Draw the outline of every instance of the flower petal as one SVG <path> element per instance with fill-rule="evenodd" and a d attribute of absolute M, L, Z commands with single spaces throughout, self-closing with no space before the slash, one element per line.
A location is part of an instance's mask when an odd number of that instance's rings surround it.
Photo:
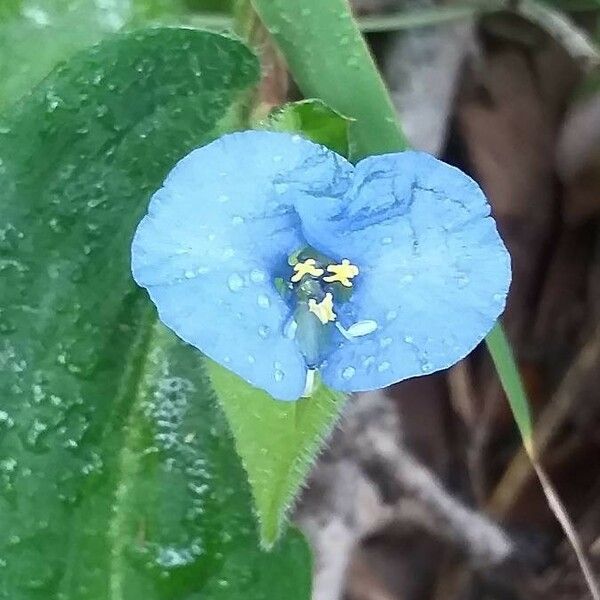
<path fill-rule="evenodd" d="M 367 158 L 357 165 L 353 184 L 345 198 L 328 200 L 319 216 L 313 213 L 304 201 L 298 204 L 306 238 L 321 251 L 337 259 L 348 258 L 361 269 L 350 301 L 338 307 L 338 321 L 347 329 L 359 321 L 375 321 L 378 328 L 372 333 L 356 337 L 340 335 L 338 349 L 332 353 L 322 371 L 325 382 L 336 390 L 355 391 L 380 388 L 410 377 L 427 374 L 450 366 L 470 352 L 489 331 L 504 307 L 510 280 L 510 259 L 490 214 L 490 208 L 479 186 L 464 173 L 424 153 L 406 152 Z"/>
<path fill-rule="evenodd" d="M 150 202 L 148 213 L 138 226 L 132 246 L 132 272 L 138 284 L 147 288 L 162 321 L 183 339 L 256 386 L 281 399 L 297 399 L 304 389 L 306 373 L 305 362 L 294 341 L 287 338 L 282 331 L 292 312 L 274 287 L 274 278 L 282 273 L 289 255 L 305 244 L 292 198 L 299 194 L 324 195 L 346 189 L 348 182 L 339 173 L 352 168 L 335 154 L 298 136 L 279 133 L 249 131 L 225 136 L 206 146 L 195 150 L 179 162 Z"/>

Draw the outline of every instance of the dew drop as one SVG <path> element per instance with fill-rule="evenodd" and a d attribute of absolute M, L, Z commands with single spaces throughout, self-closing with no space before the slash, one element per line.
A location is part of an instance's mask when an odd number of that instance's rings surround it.
<path fill-rule="evenodd" d="M 266 274 L 262 271 L 258 269 L 253 269 L 250 273 L 250 278 L 252 282 L 257 283 L 261 283 L 265 281 L 266 279 Z"/>
<path fill-rule="evenodd" d="M 459 288 L 463 288 L 467 286 L 470 282 L 470 280 L 468 276 L 464 274 L 463 274 L 458 277 L 457 282 Z"/>
<path fill-rule="evenodd" d="M 284 194 L 288 189 L 288 184 L 284 183 L 275 183 L 274 186 L 276 193 L 280 194 Z"/>
<path fill-rule="evenodd" d="M 276 369 L 274 372 L 274 378 L 276 382 L 280 382 L 283 380 L 284 376 L 284 374 L 282 370 Z"/>
<path fill-rule="evenodd" d="M 243 224 L 244 222 L 244 218 L 238 215 L 237 215 L 232 218 L 232 224 L 237 225 Z"/>
<path fill-rule="evenodd" d="M 397 318 L 397 311 L 393 310 L 392 310 L 387 313 L 386 317 L 388 321 L 391 321 Z"/>
<path fill-rule="evenodd" d="M 414 342 L 414 338 L 411 336 L 407 335 L 403 338 L 406 343 L 411 344 Z"/>
<path fill-rule="evenodd" d="M 373 356 L 369 356 L 364 359 L 363 364 L 364 367 L 367 368 L 371 367 L 375 362 L 375 357 Z"/>
<path fill-rule="evenodd" d="M 380 340 L 380 346 L 381 348 L 385 348 L 391 345 L 392 341 L 393 341 L 391 337 L 385 337 Z"/>
<path fill-rule="evenodd" d="M 284 330 L 284 336 L 289 339 L 294 339 L 295 337 L 298 326 L 297 322 L 293 319 L 292 319 L 285 325 Z"/>
<path fill-rule="evenodd" d="M 269 327 L 265 325 L 261 325 L 258 329 L 258 333 L 261 338 L 266 339 L 269 335 L 270 331 Z"/>
<path fill-rule="evenodd" d="M 257 302 L 260 307 L 265 309 L 270 307 L 270 300 L 268 296 L 264 294 L 260 294 L 257 298 Z"/>
<path fill-rule="evenodd" d="M 421 366 L 421 371 L 425 373 L 430 372 L 432 369 L 432 364 L 429 362 L 423 362 Z"/>
<path fill-rule="evenodd" d="M 230 290 L 236 292 L 243 288 L 244 284 L 244 280 L 238 273 L 234 273 L 228 277 L 228 286 Z"/>
<path fill-rule="evenodd" d="M 273 162 L 281 162 L 283 160 L 283 156 L 279 155 L 275 155 L 274 157 L 273 155 Z"/>
<path fill-rule="evenodd" d="M 348 380 L 352 378 L 355 374 L 355 368 L 350 366 L 344 369 L 342 373 L 342 378 L 346 380 Z"/>
<path fill-rule="evenodd" d="M 387 361 L 381 362 L 378 366 L 377 370 L 381 373 L 387 371 L 391 366 L 391 364 Z"/>
<path fill-rule="evenodd" d="M 226 248 L 225 250 L 224 248 L 222 255 L 224 259 L 228 259 L 233 257 L 235 254 L 234 250 L 231 248 Z"/>
<path fill-rule="evenodd" d="M 414 275 L 410 274 L 406 274 L 401 278 L 401 282 L 404 283 L 409 283 L 413 281 L 414 279 Z"/>
<path fill-rule="evenodd" d="M 253 355 L 249 355 L 248 354 L 247 359 L 250 364 L 254 364 L 256 361 L 255 357 Z"/>
<path fill-rule="evenodd" d="M 504 299 L 504 295 L 499 293 L 497 293 L 493 295 L 493 300 L 496 302 L 502 302 Z"/>
<path fill-rule="evenodd" d="M 191 279 L 195 276 L 195 272 L 191 270 L 186 270 L 184 274 L 184 277 L 187 279 Z"/>
<path fill-rule="evenodd" d="M 388 245 L 392 243 L 393 239 L 392 237 L 387 236 L 382 238 L 381 239 L 381 244 L 384 245 Z"/>
<path fill-rule="evenodd" d="M 229 196 L 225 194 L 222 194 L 217 197 L 218 202 L 224 203 L 229 201 Z"/>

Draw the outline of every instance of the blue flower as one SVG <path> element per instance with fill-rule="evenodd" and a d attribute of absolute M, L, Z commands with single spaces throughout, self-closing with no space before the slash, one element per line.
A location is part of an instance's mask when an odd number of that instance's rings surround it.
<path fill-rule="evenodd" d="M 355 166 L 333 152 L 296 135 L 256 131 L 230 134 L 190 153 L 177 164 L 150 202 L 148 212 L 137 228 L 132 247 L 132 272 L 137 283 L 147 289 L 163 323 L 188 343 L 279 400 L 293 400 L 310 393 L 316 371 L 329 387 L 347 392 L 377 389 L 408 378 L 447 368 L 469 353 L 488 333 L 504 307 L 510 280 L 510 259 L 494 224 L 486 198 L 476 183 L 465 174 L 425 153 L 413 151 L 369 157 Z"/>

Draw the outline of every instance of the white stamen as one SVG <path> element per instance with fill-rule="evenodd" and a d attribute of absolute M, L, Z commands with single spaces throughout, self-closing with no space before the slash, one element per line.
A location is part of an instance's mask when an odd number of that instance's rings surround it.
<path fill-rule="evenodd" d="M 372 320 L 362 320 L 364 321 L 359 321 L 353 324 L 346 330 L 339 322 L 336 322 L 336 327 L 347 340 L 352 341 L 356 338 L 367 335 L 375 331 L 378 327 L 377 321 Z"/>
<path fill-rule="evenodd" d="M 353 338 L 343 326 L 341 325 L 339 321 L 336 321 L 335 324 L 336 328 L 337 328 L 346 340 L 352 341 L 354 339 Z"/>
<path fill-rule="evenodd" d="M 364 320 L 355 323 L 348 328 L 347 333 L 352 337 L 361 337 L 369 334 L 373 332 L 377 329 L 378 325 L 376 321 L 372 320 Z"/>

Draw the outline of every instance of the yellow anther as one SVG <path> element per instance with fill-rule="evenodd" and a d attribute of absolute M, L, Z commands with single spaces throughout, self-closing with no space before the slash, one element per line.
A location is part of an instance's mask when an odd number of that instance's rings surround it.
<path fill-rule="evenodd" d="M 320 268 L 316 267 L 316 262 L 314 258 L 309 258 L 302 262 L 295 264 L 293 269 L 295 274 L 291 278 L 291 283 L 296 283 L 300 281 L 305 275 L 310 275 L 314 277 L 319 277 L 324 274 L 324 270 Z"/>
<path fill-rule="evenodd" d="M 349 280 L 353 278 L 359 273 L 359 269 L 355 265 L 351 264 L 349 260 L 343 259 L 341 264 L 334 264 L 327 266 L 327 272 L 334 273 L 323 278 L 324 281 L 328 283 L 338 282 L 347 287 L 351 287 L 353 283 Z"/>
<path fill-rule="evenodd" d="M 308 303 L 309 311 L 316 315 L 323 325 L 336 320 L 336 315 L 333 309 L 333 298 L 332 294 L 328 292 L 320 303 L 317 303 L 315 299 L 309 299 Z"/>

